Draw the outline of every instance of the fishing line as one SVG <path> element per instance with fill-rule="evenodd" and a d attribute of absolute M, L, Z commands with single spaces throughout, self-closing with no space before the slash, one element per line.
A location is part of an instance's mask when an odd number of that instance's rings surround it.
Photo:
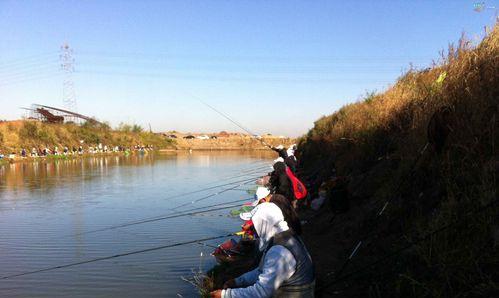
<path fill-rule="evenodd" d="M 216 196 L 220 194 L 228 191 L 233 190 L 243 185 L 253 182 L 253 180 L 251 180 L 246 182 L 245 182 L 230 188 L 225 189 L 219 192 L 213 193 L 215 194 L 208 195 L 202 198 L 194 200 L 195 201 L 188 202 L 175 207 L 176 208 L 169 209 L 172 211 L 176 211 L 180 208 L 191 205 L 210 198 Z"/>
<path fill-rule="evenodd" d="M 241 180 L 235 181 L 228 183 L 222 184 L 201 189 L 189 192 L 183 193 L 166 198 L 163 200 L 169 200 L 189 195 L 207 191 L 208 190 L 210 190 L 222 187 L 227 186 L 233 185 L 238 183 L 247 182 L 253 181 L 262 176 L 255 176 Z"/>
<path fill-rule="evenodd" d="M 157 217 L 118 225 L 108 227 L 89 231 L 73 234 L 65 236 L 66 237 L 75 236 L 79 236 L 94 233 L 110 230 L 126 227 L 148 223 L 160 221 L 175 218 L 187 216 L 191 216 L 204 213 L 229 209 L 234 208 L 241 207 L 241 205 L 239 204 L 224 206 L 230 203 L 243 202 L 248 201 L 246 199 L 239 200 L 217 204 L 211 206 L 207 206 L 196 208 L 190 209 L 182 212 L 170 214 L 161 217 Z M 207 209 L 206 208 L 214 207 L 222 205 L 223 207 Z M 189 211 L 195 210 L 199 210 L 197 209 L 205 209 L 205 210 L 191 212 Z"/>
<path fill-rule="evenodd" d="M 189 92 L 186 92 L 192 97 L 211 109 L 237 126 L 249 134 L 250 134 L 251 137 L 255 138 L 260 141 L 263 145 L 267 147 L 272 148 L 271 146 L 258 137 L 259 136 L 246 128 L 241 124 L 233 119 L 228 115 L 227 114 L 222 112 L 209 104 L 201 99 L 201 98 Z"/>
<path fill-rule="evenodd" d="M 322 290 L 327 288 L 356 274 L 365 272 L 373 266 L 392 258 L 400 255 L 404 251 L 410 248 L 431 238 L 432 236 L 444 231 L 454 226 L 456 226 L 465 222 L 464 218 L 470 217 L 471 216 L 485 211 L 492 207 L 499 202 L 499 200 L 496 199 L 491 202 L 474 211 L 470 212 L 459 219 L 455 221 L 441 227 L 429 233 L 422 237 L 418 237 L 415 241 L 412 241 L 407 245 L 391 253 L 384 256 L 373 262 L 354 271 L 340 277 L 339 273 L 337 278 L 330 282 L 323 285 L 319 290 Z"/>
<path fill-rule="evenodd" d="M 219 236 L 210 237 L 194 240 L 165 245 L 150 248 L 139 250 L 122 253 L 109 256 L 101 257 L 82 261 L 61 265 L 30 271 L 4 276 L 0 278 L 1 280 L 33 274 L 67 268 L 90 263 L 122 257 L 132 255 L 150 252 L 168 248 L 176 247 L 201 242 L 213 240 L 230 237 L 237 235 L 234 233 L 230 233 L 230 234 Z"/>
<path fill-rule="evenodd" d="M 202 242 L 200 242 L 196 243 L 204 247 L 208 247 L 216 249 L 221 249 L 226 255 L 230 255 L 226 252 L 230 252 L 239 255 L 244 255 L 240 252 L 232 249 L 224 249 L 220 246 L 216 246 L 212 245 Z"/>
<path fill-rule="evenodd" d="M 352 250 L 348 258 L 344 262 L 337 274 L 339 277 L 350 263 L 357 253 L 374 228 L 374 224 L 371 224 L 369 230 L 366 234 L 366 236 L 360 238 Z M 428 147 L 429 143 L 428 142 L 418 151 L 418 155 L 410 167 L 409 176 L 405 178 L 399 183 L 397 189 L 396 187 L 395 193 L 398 193 L 403 185 L 407 181 L 411 178 L 417 164 L 425 152 Z M 375 220 L 381 217 L 384 212 L 395 196 L 394 196 L 385 201 L 383 206 L 380 211 L 375 214 Z"/>
<path fill-rule="evenodd" d="M 228 209 L 238 207 L 241 205 L 232 205 L 215 209 L 206 209 L 234 203 L 239 203 L 248 201 L 248 198 L 233 201 L 220 203 L 211 205 L 193 208 L 187 210 L 165 214 L 147 218 L 141 219 L 134 221 L 111 226 L 73 234 L 62 236 L 62 238 L 79 236 L 89 234 L 121 228 L 153 222 L 174 218 L 193 215 L 208 212 Z M 219 185 L 191 192 L 180 194 L 174 197 L 179 197 L 186 195 L 197 193 L 216 188 L 235 184 L 241 182 L 251 182 L 256 178 L 252 178 Z M 210 194 L 196 200 L 197 202 L 215 196 L 215 194 Z M 229 191 L 234 189 L 229 188 L 216 193 L 217 194 Z M 234 190 L 238 187 L 245 184 L 235 185 Z M 166 211 L 176 211 L 173 209 L 169 209 Z M 173 197 L 170 197 L 166 199 L 172 199 Z M 55 237 L 53 239 L 57 239 L 60 237 Z M 182 205 L 175 208 L 183 207 Z M 190 201 L 188 205 L 192 204 Z M 202 211 L 194 212 L 198 210 Z"/>

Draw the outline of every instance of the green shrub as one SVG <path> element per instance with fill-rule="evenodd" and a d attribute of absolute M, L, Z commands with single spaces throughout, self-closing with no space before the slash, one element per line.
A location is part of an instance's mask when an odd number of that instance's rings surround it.
<path fill-rule="evenodd" d="M 25 121 L 22 128 L 21 128 L 19 133 L 20 137 L 27 140 L 27 139 L 31 139 L 36 140 L 39 138 L 38 133 L 38 127 L 36 123 L 35 122 Z"/>
<path fill-rule="evenodd" d="M 134 124 L 132 127 L 132 132 L 137 133 L 139 133 L 143 131 L 143 129 L 140 125 Z"/>

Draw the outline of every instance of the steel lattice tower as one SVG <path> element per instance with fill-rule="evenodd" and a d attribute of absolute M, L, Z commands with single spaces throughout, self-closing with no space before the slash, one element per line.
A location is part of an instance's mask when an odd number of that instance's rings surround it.
<path fill-rule="evenodd" d="M 75 94 L 73 78 L 72 73 L 73 75 L 74 69 L 74 64 L 73 51 L 67 43 L 66 43 L 61 46 L 60 62 L 61 60 L 61 69 L 64 73 L 63 88 L 63 104 L 66 109 L 73 112 L 77 112 L 76 98 Z"/>

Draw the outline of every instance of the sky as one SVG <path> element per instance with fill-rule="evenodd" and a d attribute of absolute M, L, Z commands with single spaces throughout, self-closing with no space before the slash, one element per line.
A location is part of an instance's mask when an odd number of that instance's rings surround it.
<path fill-rule="evenodd" d="M 482 11 L 473 11 L 477 1 L 393 1 L 318 1 L 269 0 L 127 1 L 18 1 L 0 0 L 0 119 L 18 119 L 26 113 L 21 108 L 36 103 L 63 108 L 63 83 L 66 77 L 60 66 L 61 45 L 67 43 L 72 50 L 74 71 L 69 78 L 73 83 L 78 112 L 108 122 L 114 127 L 121 123 L 137 124 L 155 131 L 175 130 L 189 132 L 242 131 L 237 126 L 209 108 L 207 104 L 234 119 L 252 133 L 297 136 L 306 133 L 321 116 L 331 114 L 343 105 L 357 101 L 367 92 L 382 92 L 412 65 L 418 68 L 428 67 L 450 43 L 456 43 L 463 32 L 476 43 L 484 36 L 484 27 L 493 25 L 499 1 L 481 1 Z"/>

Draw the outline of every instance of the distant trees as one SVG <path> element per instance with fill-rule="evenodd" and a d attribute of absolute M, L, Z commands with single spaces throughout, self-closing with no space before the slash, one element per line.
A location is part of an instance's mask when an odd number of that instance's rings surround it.
<path fill-rule="evenodd" d="M 124 132 L 129 132 L 138 133 L 143 132 L 144 129 L 139 125 L 135 124 L 132 125 L 121 122 L 118 126 L 118 130 Z"/>

